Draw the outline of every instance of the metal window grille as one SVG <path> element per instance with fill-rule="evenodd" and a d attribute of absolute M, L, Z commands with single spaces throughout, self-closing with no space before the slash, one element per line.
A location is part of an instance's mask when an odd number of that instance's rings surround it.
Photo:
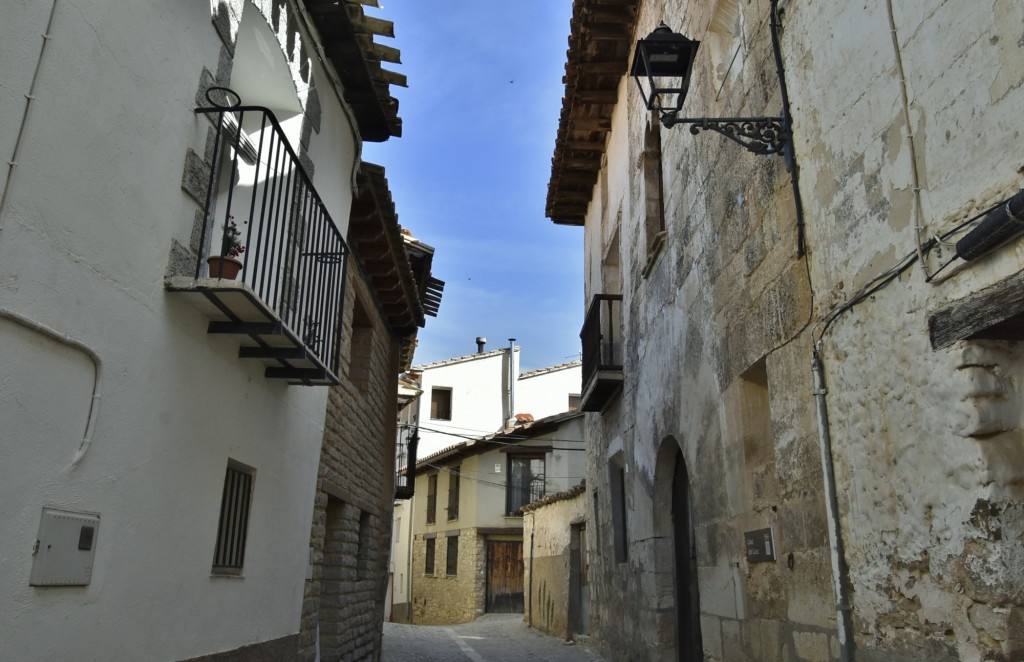
<path fill-rule="evenodd" d="M 428 477 L 427 509 L 426 514 L 426 520 L 427 524 L 432 524 L 436 522 L 437 480 L 437 475 L 435 474 Z"/>
<path fill-rule="evenodd" d="M 458 519 L 459 513 L 460 489 L 460 473 L 461 465 L 451 470 L 449 474 L 449 488 L 448 495 L 447 518 L 449 521 Z"/>
<path fill-rule="evenodd" d="M 435 547 L 436 539 L 432 538 L 426 540 L 425 561 L 425 574 L 430 575 L 434 575 L 435 557 Z"/>
<path fill-rule="evenodd" d="M 510 457 L 507 488 L 507 505 L 506 514 L 512 516 L 520 514 L 522 507 L 544 496 L 545 492 L 545 460 L 543 456 L 529 456 L 525 457 Z"/>
<path fill-rule="evenodd" d="M 457 575 L 458 563 L 458 536 L 449 536 L 447 539 L 446 562 L 446 575 L 452 576 Z"/>
<path fill-rule="evenodd" d="M 213 565 L 214 569 L 240 570 L 243 566 L 253 485 L 253 474 L 229 465 L 226 471 L 215 552 Z"/>

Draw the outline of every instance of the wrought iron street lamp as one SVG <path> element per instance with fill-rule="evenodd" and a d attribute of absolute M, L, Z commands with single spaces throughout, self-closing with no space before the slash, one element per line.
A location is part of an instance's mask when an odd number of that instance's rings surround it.
<path fill-rule="evenodd" d="M 651 34 L 637 43 L 630 74 L 636 81 L 647 108 L 657 113 L 663 125 L 670 128 L 678 124 L 689 124 L 691 133 L 696 135 L 702 130 L 712 130 L 725 136 L 757 154 L 773 154 L 782 153 L 790 141 L 791 131 L 787 116 L 771 117 L 687 118 L 678 116 L 689 88 L 695 58 L 700 43 L 674 32 L 663 21 Z"/>

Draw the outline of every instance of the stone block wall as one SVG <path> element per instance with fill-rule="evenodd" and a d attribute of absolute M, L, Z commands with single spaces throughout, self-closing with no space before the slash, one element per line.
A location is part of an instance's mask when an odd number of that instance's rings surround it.
<path fill-rule="evenodd" d="M 423 625 L 455 624 L 472 621 L 484 613 L 486 583 L 486 539 L 478 534 L 476 528 L 463 528 L 459 532 L 458 571 L 456 575 L 447 575 L 447 539 L 445 534 L 439 533 L 435 539 L 434 573 L 430 575 L 425 574 L 426 539 L 421 535 L 417 535 L 413 542 L 412 569 L 413 623 Z"/>
<path fill-rule="evenodd" d="M 301 621 L 299 659 L 315 660 L 318 635 L 321 659 L 379 660 L 388 572 L 388 557 L 391 534 L 395 442 L 398 345 L 387 325 L 355 260 L 349 260 L 348 282 L 351 288 L 346 299 L 343 321 L 342 384 L 331 389 L 325 423 L 325 430 L 311 532 L 311 578 L 307 580 Z M 359 352 L 351 353 L 350 347 L 356 298 L 366 318 L 359 321 L 362 326 Z"/>

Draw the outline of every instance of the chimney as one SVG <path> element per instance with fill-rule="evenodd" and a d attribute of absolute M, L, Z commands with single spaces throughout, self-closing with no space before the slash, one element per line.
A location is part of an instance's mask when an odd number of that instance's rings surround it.
<path fill-rule="evenodd" d="M 487 338 L 481 336 L 476 338 L 477 349 L 477 353 L 484 353 L 484 347 L 487 341 Z"/>
<path fill-rule="evenodd" d="M 508 382 L 507 389 L 508 415 L 505 422 L 505 430 L 513 430 L 516 422 L 515 417 L 515 386 L 516 382 L 514 352 L 515 352 L 515 338 L 509 338 L 508 363 Z"/>

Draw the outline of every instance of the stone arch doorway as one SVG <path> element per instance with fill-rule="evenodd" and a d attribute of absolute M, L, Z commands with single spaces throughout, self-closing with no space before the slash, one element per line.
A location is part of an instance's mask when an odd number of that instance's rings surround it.
<path fill-rule="evenodd" d="M 689 475 L 683 454 L 677 441 L 670 437 L 663 441 L 658 454 L 655 493 L 655 523 L 659 545 L 657 560 L 662 585 L 671 584 L 671 594 L 674 598 L 672 608 L 664 613 L 663 627 L 674 634 L 675 654 L 670 658 L 682 662 L 700 661 L 704 659 L 700 626 L 700 608 L 695 540 Z"/>

